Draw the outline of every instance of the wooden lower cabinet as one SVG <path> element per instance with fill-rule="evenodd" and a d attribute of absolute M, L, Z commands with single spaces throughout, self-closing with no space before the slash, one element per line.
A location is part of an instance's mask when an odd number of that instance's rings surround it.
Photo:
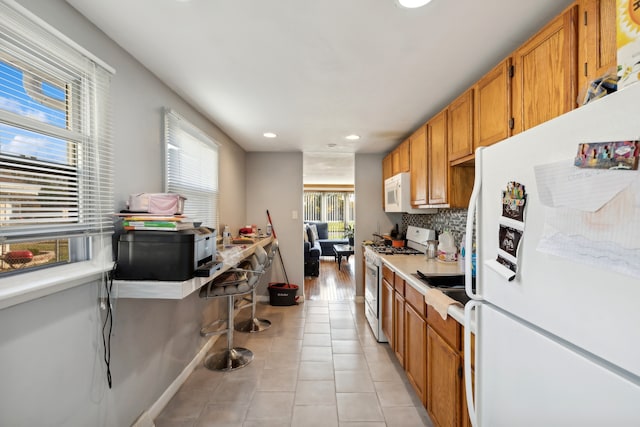
<path fill-rule="evenodd" d="M 405 333 L 405 371 L 408 378 L 413 387 L 423 404 L 426 404 L 426 368 L 427 362 L 426 345 L 427 327 L 425 318 L 409 304 L 405 303 L 405 323 L 404 321 Z"/>
<path fill-rule="evenodd" d="M 394 290 L 392 284 L 388 282 L 386 278 L 382 278 L 381 299 L 382 304 L 381 311 L 381 324 L 383 332 L 387 338 L 390 346 L 394 350 L 394 330 L 393 319 L 394 297 Z"/>
<path fill-rule="evenodd" d="M 428 325 L 427 330 L 427 396 L 426 407 L 434 425 L 442 427 L 458 427 L 460 422 L 462 366 L 462 359 L 458 350 L 454 349 L 436 332 Z"/>
<path fill-rule="evenodd" d="M 382 329 L 389 340 L 389 344 L 400 363 L 404 367 L 405 373 L 416 394 L 425 407 L 435 427 L 471 427 L 466 404 L 464 373 L 463 328 L 451 315 L 444 320 L 433 307 L 426 304 L 422 294 L 388 267 L 384 266 L 381 295 L 382 301 Z M 474 353 L 475 341 L 472 334 L 471 349 L 472 358 Z"/>
<path fill-rule="evenodd" d="M 404 296 L 399 292 L 395 292 L 394 297 L 394 311 L 393 315 L 394 325 L 394 352 L 401 366 L 405 367 L 405 328 L 404 324 L 405 302 Z"/>

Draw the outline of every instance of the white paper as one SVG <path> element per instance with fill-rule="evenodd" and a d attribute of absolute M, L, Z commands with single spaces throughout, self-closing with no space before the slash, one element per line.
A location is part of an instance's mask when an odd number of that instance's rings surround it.
<path fill-rule="evenodd" d="M 550 207 L 570 207 L 583 211 L 594 212 L 601 208 L 619 193 L 631 184 L 637 177 L 637 171 L 615 170 L 586 169 L 575 167 L 570 161 L 557 162 L 534 167 L 540 202 L 544 205 Z"/>
<path fill-rule="evenodd" d="M 546 206 L 544 230 L 537 250 L 635 277 L 640 277 L 640 174 L 636 171 L 617 171 L 580 169 L 564 162 L 535 167 L 536 179 L 541 203 Z"/>

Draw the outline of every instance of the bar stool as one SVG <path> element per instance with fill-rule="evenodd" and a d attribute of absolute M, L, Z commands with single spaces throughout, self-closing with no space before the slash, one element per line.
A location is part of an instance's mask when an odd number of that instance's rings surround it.
<path fill-rule="evenodd" d="M 243 261 L 237 268 L 229 269 L 200 289 L 199 297 L 207 299 L 227 297 L 227 319 L 215 321 L 199 330 L 202 336 L 207 336 L 227 334 L 227 345 L 226 349 L 206 355 L 204 363 L 205 367 L 211 370 L 230 371 L 244 367 L 253 360 L 253 353 L 246 348 L 233 346 L 234 315 L 235 295 L 243 295 L 252 291 L 258 281 L 260 270 L 260 265 L 258 259 L 255 255 L 251 255 L 247 260 Z M 226 323 L 226 329 L 219 329 L 219 324 Z"/>
<path fill-rule="evenodd" d="M 251 316 L 249 319 L 235 323 L 235 327 L 236 331 L 243 332 L 249 332 L 251 333 L 264 331 L 270 327 L 271 323 L 269 320 L 256 317 L 256 308 L 257 300 L 256 296 L 257 288 L 257 283 L 255 285 L 251 293 L 251 298 L 245 297 L 242 299 L 250 302 L 251 310 Z M 258 270 L 259 270 L 257 282 L 261 276 L 269 269 L 277 252 L 279 243 L 275 239 L 271 244 L 268 254 L 261 246 L 257 246 L 254 255 L 256 255 L 261 265 Z M 246 308 L 248 305 L 240 308 Z"/>

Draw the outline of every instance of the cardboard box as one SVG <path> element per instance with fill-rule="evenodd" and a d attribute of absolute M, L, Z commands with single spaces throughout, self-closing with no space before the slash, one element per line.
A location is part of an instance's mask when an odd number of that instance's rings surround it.
<path fill-rule="evenodd" d="M 640 80 L 640 0 L 616 0 L 617 51 L 618 75 L 619 78 L 618 89 L 621 89 Z"/>

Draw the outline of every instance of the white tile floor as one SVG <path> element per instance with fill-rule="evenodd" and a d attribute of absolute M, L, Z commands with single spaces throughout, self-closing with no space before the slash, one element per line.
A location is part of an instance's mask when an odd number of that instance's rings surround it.
<path fill-rule="evenodd" d="M 236 427 L 315 427 L 409 427 L 432 426 L 425 410 L 408 383 L 402 369 L 387 345 L 376 343 L 363 315 L 363 304 L 350 302 L 308 301 L 297 306 L 276 307 L 260 303 L 257 316 L 271 320 L 272 327 L 260 333 L 235 333 L 235 344 L 250 349 L 254 354 L 254 359 L 247 367 L 231 372 L 212 372 L 203 367 L 196 369 L 154 422 L 157 427 L 194 427 L 213 426 Z M 223 335 L 216 344 L 216 348 L 224 344 L 226 340 Z"/>

